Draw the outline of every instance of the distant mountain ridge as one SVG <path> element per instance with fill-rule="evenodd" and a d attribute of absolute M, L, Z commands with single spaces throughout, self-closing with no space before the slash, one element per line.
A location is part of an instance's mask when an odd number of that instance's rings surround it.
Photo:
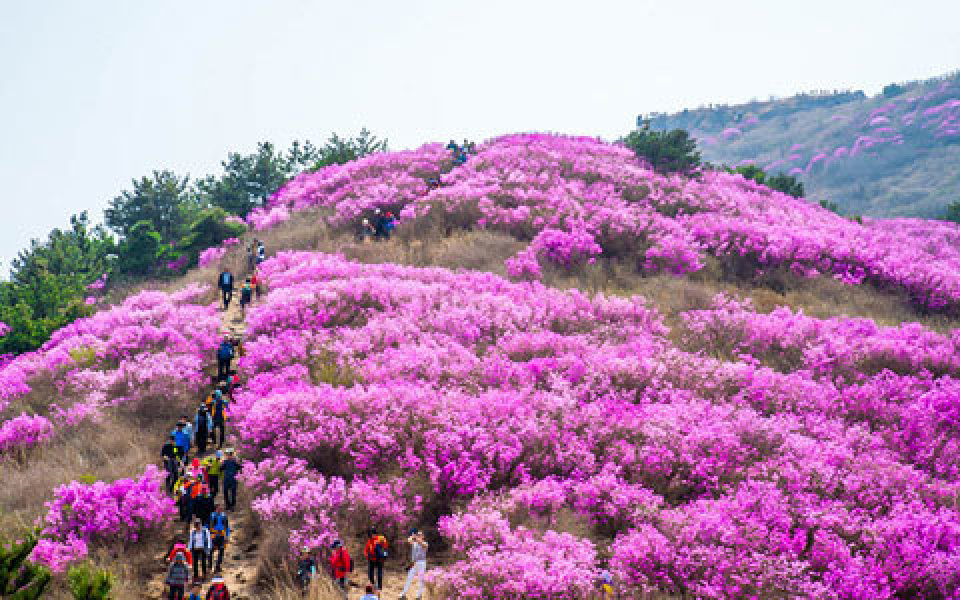
<path fill-rule="evenodd" d="M 862 91 L 817 92 L 737 105 L 717 105 L 669 114 L 656 113 L 640 116 L 637 121 L 648 118 L 653 129 L 686 129 L 697 139 L 705 160 L 734 166 L 753 164 L 772 172 L 786 172 L 802 179 L 812 200 L 836 202 L 844 213 L 886 217 L 891 216 L 940 217 L 946 205 L 960 199 L 960 71 L 949 75 L 924 81 L 887 85 L 882 93 L 869 97 Z"/>

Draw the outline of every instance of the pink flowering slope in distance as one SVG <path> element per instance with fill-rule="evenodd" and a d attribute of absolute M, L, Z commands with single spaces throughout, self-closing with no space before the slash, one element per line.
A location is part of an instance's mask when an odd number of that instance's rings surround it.
<path fill-rule="evenodd" d="M 530 242 L 529 247 L 506 263 L 508 274 L 519 279 L 539 279 L 546 264 L 569 270 L 602 257 L 631 262 L 639 272 L 684 274 L 703 268 L 708 257 L 716 257 L 725 271 L 749 278 L 773 269 L 787 269 L 802 277 L 830 276 L 852 285 L 865 284 L 905 292 L 919 308 L 952 314 L 960 312 L 960 227 L 913 220 L 907 228 L 872 220 L 861 223 L 842 217 L 803 200 L 779 193 L 730 173 L 708 172 L 697 178 L 659 176 L 638 161 L 628 149 L 594 139 L 540 134 L 503 135 L 482 145 L 464 166 L 452 168 L 449 153 L 436 143 L 412 151 L 373 155 L 355 162 L 300 175 L 275 194 L 267 205 L 249 216 L 252 226 L 263 229 L 285 220 L 297 211 L 318 210 L 334 226 L 357 228 L 374 207 L 395 213 L 401 221 L 400 235 L 420 236 L 430 227 L 493 229 Z M 443 186 L 429 191 L 427 180 L 440 176 Z M 923 237 L 928 230 L 938 244 Z"/>
<path fill-rule="evenodd" d="M 235 403 L 235 427 L 250 465 L 244 476 L 260 518 L 291 528 L 290 545 L 317 547 L 369 525 L 378 525 L 395 540 L 411 525 L 434 525 L 453 550 L 453 562 L 431 569 L 430 578 L 446 596 L 462 598 L 587 597 L 601 568 L 609 568 L 629 598 L 649 592 L 693 597 L 960 598 L 960 512 L 957 508 L 960 406 L 956 338 L 911 325 L 887 329 L 855 319 L 816 320 L 799 313 L 756 314 L 748 303 L 720 296 L 709 309 L 687 313 L 674 336 L 644 299 L 592 296 L 480 273 L 352 263 L 334 255 L 282 252 L 261 266 L 272 292 L 248 316 L 248 343 L 239 367 L 248 381 Z M 751 189 L 741 181 L 728 181 L 729 190 Z"/>

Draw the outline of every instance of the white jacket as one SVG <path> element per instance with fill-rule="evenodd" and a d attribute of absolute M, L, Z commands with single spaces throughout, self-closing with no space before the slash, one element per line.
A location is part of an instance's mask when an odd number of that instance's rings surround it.
<path fill-rule="evenodd" d="M 187 545 L 190 550 L 201 549 L 208 551 L 212 548 L 212 543 L 209 529 L 203 526 L 200 530 L 192 529 L 190 533 L 188 543 Z"/>

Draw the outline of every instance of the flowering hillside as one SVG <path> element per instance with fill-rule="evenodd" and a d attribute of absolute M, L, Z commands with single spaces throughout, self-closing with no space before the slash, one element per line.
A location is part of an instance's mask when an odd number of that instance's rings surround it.
<path fill-rule="evenodd" d="M 439 531 L 454 550 L 455 562 L 430 572 L 434 583 L 454 597 L 579 597 L 587 593 L 599 568 L 611 567 L 628 594 L 657 591 L 701 597 L 790 596 L 833 598 L 958 597 L 960 565 L 958 403 L 958 338 L 911 326 L 880 328 L 865 320 L 819 320 L 792 313 L 756 314 L 748 304 L 721 297 L 711 309 L 687 313 L 676 347 L 658 313 L 640 298 L 608 298 L 508 281 L 493 275 L 353 263 L 325 254 L 282 253 L 262 266 L 273 292 L 248 318 L 248 352 L 239 365 L 249 384 L 238 397 L 236 417 L 244 452 L 257 463 L 245 478 L 262 519 L 291 527 L 291 545 L 318 545 L 372 523 L 394 532 L 438 518 Z"/>
<path fill-rule="evenodd" d="M 726 272 L 753 278 L 773 269 L 787 269 L 802 277 L 831 276 L 851 284 L 865 284 L 906 292 L 919 308 L 955 314 L 960 310 L 960 229 L 956 225 L 907 220 L 891 225 L 881 221 L 856 222 L 743 179 L 738 175 L 710 172 L 697 179 L 658 176 L 637 161 L 628 149 L 591 139 L 544 135 L 511 135 L 489 141 L 467 164 L 443 175 L 439 189 L 428 190 L 426 178 L 450 171 L 449 156 L 438 144 L 403 153 L 375 155 L 356 162 L 301 175 L 280 190 L 266 207 L 252 214 L 250 221 L 261 230 L 289 218 L 292 212 L 321 208 L 327 211 L 329 224 L 358 228 L 360 219 L 376 207 L 394 211 L 406 223 L 410 236 L 425 236 L 430 227 L 494 229 L 530 241 L 529 247 L 506 264 L 511 276 L 537 279 L 547 262 L 567 269 L 602 257 L 631 262 L 639 272 L 681 274 L 702 269 L 708 257 L 716 257 Z"/>
<path fill-rule="evenodd" d="M 809 95 L 734 106 L 715 106 L 668 115 L 652 115 L 651 122 L 655 129 L 686 128 L 697 138 L 705 159 L 734 166 L 752 164 L 772 172 L 783 172 L 800 178 L 813 199 L 834 201 L 849 214 L 940 217 L 944 207 L 958 197 L 954 170 L 960 155 L 960 75 L 954 74 L 929 81 L 887 86 L 882 94 L 867 98 L 862 92 Z"/>

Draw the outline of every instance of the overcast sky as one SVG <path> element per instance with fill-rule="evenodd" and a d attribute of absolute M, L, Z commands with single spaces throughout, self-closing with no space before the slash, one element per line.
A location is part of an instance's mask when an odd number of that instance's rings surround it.
<path fill-rule="evenodd" d="M 616 137 L 632 127 L 637 114 L 821 89 L 854 88 L 875 92 L 887 82 L 933 77 L 960 68 L 960 3 L 956 0 L 810 0 L 801 3 L 766 0 L 550 0 L 400 1 L 220 0 L 0 0 L 0 203 L 0 258 L 3 274 L 19 248 L 86 208 L 99 221 L 104 205 L 135 177 L 163 167 L 196 176 L 215 171 L 228 151 L 252 151 L 261 139 L 285 145 L 295 138 L 321 141 L 332 131 L 349 134 L 364 126 L 389 139 L 392 149 L 417 146 L 426 141 L 488 137 L 515 131 L 548 131 Z"/>

